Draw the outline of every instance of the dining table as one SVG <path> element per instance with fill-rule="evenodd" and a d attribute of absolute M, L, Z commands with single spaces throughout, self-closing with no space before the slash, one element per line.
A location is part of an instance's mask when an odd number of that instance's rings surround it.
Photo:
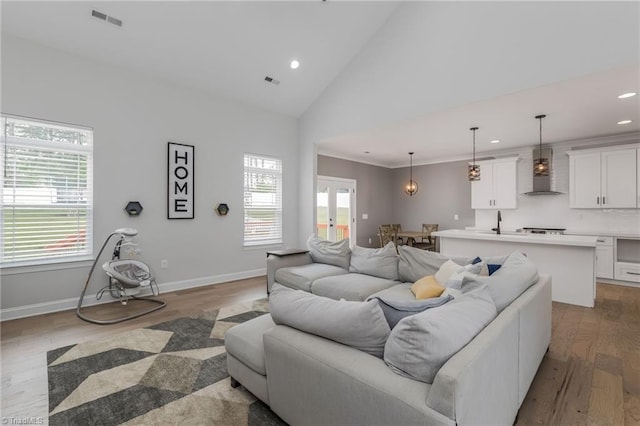
<path fill-rule="evenodd" d="M 421 231 L 398 231 L 395 235 L 399 238 L 405 238 L 407 239 L 407 243 L 409 246 L 413 246 L 413 243 L 418 239 L 428 238 L 430 233 Z"/>

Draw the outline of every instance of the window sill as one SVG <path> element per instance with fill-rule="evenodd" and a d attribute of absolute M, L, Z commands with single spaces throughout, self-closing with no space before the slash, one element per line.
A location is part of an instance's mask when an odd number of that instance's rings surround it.
<path fill-rule="evenodd" d="M 27 261 L 11 263 L 0 265 L 0 276 L 10 275 L 43 272 L 68 269 L 76 269 L 90 267 L 94 260 L 93 256 L 79 256 L 79 257 L 60 259 L 53 259 L 46 261 Z"/>

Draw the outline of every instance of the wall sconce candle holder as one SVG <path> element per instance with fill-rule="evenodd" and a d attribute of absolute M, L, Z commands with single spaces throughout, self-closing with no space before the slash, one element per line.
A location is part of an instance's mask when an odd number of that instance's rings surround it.
<path fill-rule="evenodd" d="M 219 216 L 226 216 L 230 210 L 227 204 L 225 203 L 219 203 L 215 210 Z"/>
<path fill-rule="evenodd" d="M 129 201 L 125 208 L 124 209 L 129 215 L 130 216 L 139 216 L 143 209 L 143 207 L 140 202 L 136 201 Z"/>

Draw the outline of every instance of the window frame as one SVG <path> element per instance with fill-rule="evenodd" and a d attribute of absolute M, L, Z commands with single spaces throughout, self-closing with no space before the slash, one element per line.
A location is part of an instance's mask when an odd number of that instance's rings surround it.
<path fill-rule="evenodd" d="M 243 248 L 253 248 L 263 246 L 283 245 L 283 163 L 281 158 L 272 156 L 245 152 L 243 156 Z M 254 205 L 247 205 L 247 199 L 248 189 L 246 178 L 248 172 L 256 172 L 269 175 L 273 175 L 276 179 L 276 187 L 275 198 L 278 204 L 271 208 L 264 208 L 264 210 L 274 210 L 276 217 L 276 221 L 275 230 L 279 235 L 271 235 L 270 238 L 254 238 L 247 239 L 247 209 L 256 208 Z M 248 158 L 260 160 L 275 161 L 279 166 L 277 170 L 248 166 L 246 164 Z"/>
<path fill-rule="evenodd" d="M 13 268 L 34 267 L 40 270 L 56 269 L 55 264 L 71 264 L 93 260 L 93 224 L 94 202 L 93 191 L 94 187 L 93 176 L 94 169 L 93 160 L 94 155 L 93 128 L 85 126 L 29 117 L 0 113 L 0 147 L 2 151 L 0 161 L 0 229 L 2 233 L 0 240 L 0 270 L 9 274 Z M 5 169 L 7 162 L 8 150 L 14 147 L 45 151 L 51 153 L 78 155 L 84 157 L 86 164 L 86 188 L 69 203 L 69 208 L 84 212 L 83 216 L 75 215 L 76 220 L 80 217 L 85 218 L 84 239 L 83 248 L 64 253 L 42 254 L 30 257 L 16 259 L 16 252 L 5 258 L 5 208 L 14 209 L 21 206 L 31 207 L 35 209 L 43 208 L 47 204 L 37 201 L 26 203 L 5 203 Z M 25 137 L 7 135 L 7 126 L 10 121 L 31 123 L 38 126 L 63 129 L 87 133 L 86 144 L 78 144 Z M 77 180 L 80 173 L 76 172 L 67 175 Z M 50 161 L 59 167 L 65 159 L 58 162 Z M 56 202 L 54 208 L 60 208 L 64 204 Z M 79 221 L 75 231 L 82 229 Z M 85 199 L 84 204 L 79 201 Z M 10 225 L 15 226 L 12 220 Z"/>

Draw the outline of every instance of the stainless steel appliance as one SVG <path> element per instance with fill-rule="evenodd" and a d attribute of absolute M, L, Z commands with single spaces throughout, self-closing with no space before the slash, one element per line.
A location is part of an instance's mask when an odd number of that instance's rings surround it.
<path fill-rule="evenodd" d="M 537 234 L 563 235 L 567 229 L 563 228 L 550 228 L 528 227 L 523 227 L 522 230 L 524 233 Z"/>

